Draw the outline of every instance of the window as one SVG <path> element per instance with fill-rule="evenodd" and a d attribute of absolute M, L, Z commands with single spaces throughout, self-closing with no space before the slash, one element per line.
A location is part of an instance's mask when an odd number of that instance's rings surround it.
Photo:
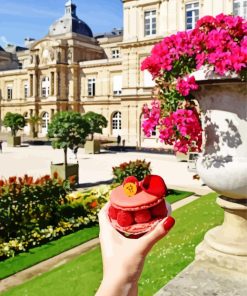
<path fill-rule="evenodd" d="M 120 135 L 122 127 L 121 114 L 122 113 L 118 111 L 113 114 L 112 121 L 112 134 L 116 136 L 119 135 Z"/>
<path fill-rule="evenodd" d="M 187 30 L 192 29 L 194 28 L 196 23 L 199 18 L 199 3 L 197 2 L 189 4 L 186 5 L 186 28 Z"/>
<path fill-rule="evenodd" d="M 59 71 L 57 74 L 57 96 L 60 96 L 61 80 Z"/>
<path fill-rule="evenodd" d="M 24 98 L 27 98 L 28 96 L 28 85 L 26 84 L 24 84 Z"/>
<path fill-rule="evenodd" d="M 48 112 L 44 112 L 42 116 L 42 122 L 41 124 L 43 132 L 47 132 L 48 127 L 49 123 L 49 116 Z"/>
<path fill-rule="evenodd" d="M 155 83 L 152 76 L 148 70 L 144 70 L 143 73 L 144 87 L 154 87 L 155 85 Z"/>
<path fill-rule="evenodd" d="M 42 97 L 48 97 L 50 93 L 50 82 L 49 77 L 44 77 L 42 80 L 41 88 L 42 94 L 41 92 Z"/>
<path fill-rule="evenodd" d="M 236 15 L 240 16 L 244 18 L 247 18 L 247 0 L 234 0 L 233 3 L 233 14 Z"/>
<path fill-rule="evenodd" d="M 88 96 L 95 96 L 95 78 L 91 78 L 89 79 L 88 80 Z"/>
<path fill-rule="evenodd" d="M 147 11 L 145 12 L 144 27 L 144 35 L 146 36 L 155 35 L 156 33 L 156 10 L 152 10 L 154 11 Z"/>
<path fill-rule="evenodd" d="M 113 49 L 112 52 L 112 58 L 119 58 L 120 57 L 120 53 L 119 49 Z"/>
<path fill-rule="evenodd" d="M 12 86 L 7 86 L 7 100 L 11 100 L 13 97 L 13 90 Z"/>
<path fill-rule="evenodd" d="M 122 76 L 120 75 L 115 75 L 117 76 L 113 76 L 113 95 L 121 95 L 122 93 Z"/>

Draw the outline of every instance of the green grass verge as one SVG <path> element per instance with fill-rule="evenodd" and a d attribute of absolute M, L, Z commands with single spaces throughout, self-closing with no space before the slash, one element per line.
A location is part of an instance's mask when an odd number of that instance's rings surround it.
<path fill-rule="evenodd" d="M 178 190 L 170 189 L 168 191 L 168 195 L 166 197 L 166 201 L 170 203 L 171 204 L 178 201 L 183 199 L 195 193 L 193 192 L 182 191 Z"/>
<path fill-rule="evenodd" d="M 162 240 L 155 246 L 147 258 L 139 285 L 139 296 L 148 296 L 153 295 L 157 291 L 189 264 L 194 258 L 195 247 L 203 238 L 206 231 L 211 228 L 223 222 L 223 210 L 215 204 L 216 194 L 209 194 L 175 211 L 173 215 L 176 219 L 176 223 L 174 229 Z M 48 295 L 59 296 L 94 295 L 100 283 L 102 276 L 102 269 L 100 249 L 96 248 L 74 259 L 68 263 L 36 278 L 22 285 L 1 294 L 5 296 L 18 296 L 22 295 L 33 296 L 44 296 Z"/>
<path fill-rule="evenodd" d="M 28 252 L 22 253 L 18 255 L 13 258 L 8 259 L 0 263 L 0 280 L 14 274 L 25 269 L 34 265 L 42 261 L 46 260 L 63 252 L 79 245 L 85 242 L 98 236 L 99 230 L 97 226 L 90 228 L 86 228 L 76 232 L 63 237 L 57 240 L 48 243 L 39 247 L 33 248 Z M 166 199 L 171 204 L 177 201 L 189 196 L 193 194 L 193 192 L 187 192 L 176 190 L 169 190 L 169 194 Z"/>
<path fill-rule="evenodd" d="M 31 249 L 27 252 L 19 254 L 15 257 L 8 259 L 4 261 L 0 262 L 0 280 L 34 265 L 40 262 L 50 258 L 79 245 L 94 238 L 98 236 L 99 232 L 99 226 L 94 226 L 89 228 L 85 228 L 76 232 L 65 236 L 41 246 Z"/>

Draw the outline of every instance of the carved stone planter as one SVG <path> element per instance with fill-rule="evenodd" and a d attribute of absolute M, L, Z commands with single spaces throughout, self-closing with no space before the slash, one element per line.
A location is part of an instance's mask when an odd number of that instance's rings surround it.
<path fill-rule="evenodd" d="M 13 147 L 20 146 L 21 144 L 21 137 L 19 136 L 9 136 L 7 139 L 7 143 L 9 147 Z"/>
<path fill-rule="evenodd" d="M 99 140 L 87 140 L 84 146 L 85 152 L 87 154 L 95 154 L 100 153 L 100 144 Z"/>
<path fill-rule="evenodd" d="M 64 180 L 69 178 L 70 177 L 75 176 L 76 184 L 78 184 L 79 176 L 79 167 L 78 163 L 75 164 L 69 163 L 66 167 L 64 163 L 53 164 L 52 162 L 51 167 L 51 175 L 53 176 L 55 172 L 57 173 L 60 178 Z"/>
<path fill-rule="evenodd" d="M 205 184 L 221 195 L 217 199 L 217 204 L 224 209 L 224 221 L 222 225 L 211 230 L 205 235 L 204 242 L 197 247 L 197 254 L 196 258 L 199 260 L 209 260 L 223 267 L 236 269 L 240 271 L 247 270 L 247 165 L 247 86 L 246 82 L 242 82 L 238 79 L 221 79 L 217 80 L 207 80 L 200 82 L 201 90 L 195 94 L 204 113 L 204 121 L 203 125 L 205 134 L 205 143 L 204 152 L 197 162 L 197 171 Z"/>

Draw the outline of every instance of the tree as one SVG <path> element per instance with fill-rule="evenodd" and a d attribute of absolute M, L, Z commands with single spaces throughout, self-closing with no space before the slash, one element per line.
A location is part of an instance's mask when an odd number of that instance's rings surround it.
<path fill-rule="evenodd" d="M 98 133 L 102 134 L 102 129 L 107 127 L 108 122 L 106 118 L 102 115 L 94 112 L 87 112 L 87 113 L 83 115 L 83 118 L 87 120 L 90 125 L 90 131 L 92 141 L 94 137 L 94 133 Z"/>
<path fill-rule="evenodd" d="M 60 112 L 54 115 L 51 122 L 48 127 L 48 137 L 52 139 L 52 147 L 55 149 L 64 149 L 64 163 L 67 167 L 67 152 L 68 148 L 74 151 L 78 150 L 80 144 L 84 144 L 86 138 L 90 132 L 90 126 L 87 120 L 83 118 L 81 114 L 76 112 L 68 111 L 63 111 L 65 112 Z"/>
<path fill-rule="evenodd" d="M 7 112 L 5 116 L 3 121 L 3 125 L 6 127 L 9 127 L 11 130 L 11 135 L 15 137 L 18 131 L 18 130 L 22 130 L 26 124 L 25 119 L 21 114 L 15 113 Z"/>
<path fill-rule="evenodd" d="M 37 137 L 38 129 L 38 125 L 41 121 L 43 119 L 39 116 L 37 115 L 33 115 L 35 116 L 32 116 L 27 120 L 30 125 L 31 131 L 33 137 Z"/>

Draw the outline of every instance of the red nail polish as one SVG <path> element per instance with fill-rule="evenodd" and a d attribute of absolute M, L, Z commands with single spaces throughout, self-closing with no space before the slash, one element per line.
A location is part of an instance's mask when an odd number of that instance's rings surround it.
<path fill-rule="evenodd" d="M 173 217 L 169 216 L 165 221 L 163 225 L 166 231 L 168 231 L 172 228 L 175 223 L 175 219 Z"/>

